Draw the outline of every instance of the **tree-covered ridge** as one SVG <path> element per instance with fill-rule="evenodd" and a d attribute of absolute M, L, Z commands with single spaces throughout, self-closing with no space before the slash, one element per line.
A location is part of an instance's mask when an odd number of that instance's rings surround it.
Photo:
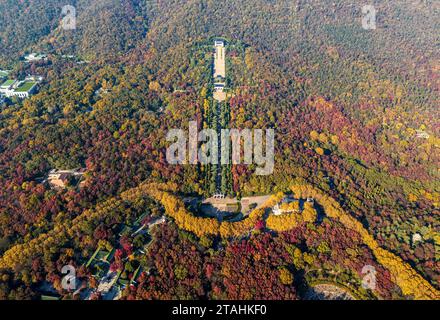
<path fill-rule="evenodd" d="M 150 19 L 148 14 L 149 8 L 148 1 L 128 0 L 121 1 L 107 0 L 93 1 L 77 0 L 73 1 L 57 0 L 44 1 L 40 0 L 26 0 L 22 1 L 6 0 L 0 3 L 0 65 L 11 63 L 23 54 L 32 50 L 69 55 L 76 55 L 89 59 L 111 55 L 115 56 L 133 48 L 145 37 Z M 76 30 L 63 30 L 62 25 L 62 19 L 66 16 L 62 12 L 62 8 L 67 5 L 73 6 L 75 10 Z"/>

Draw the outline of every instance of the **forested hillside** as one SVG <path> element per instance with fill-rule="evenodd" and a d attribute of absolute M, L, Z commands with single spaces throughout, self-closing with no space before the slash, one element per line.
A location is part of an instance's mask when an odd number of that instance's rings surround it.
<path fill-rule="evenodd" d="M 439 3 L 435 1 L 371 1 L 377 11 L 377 30 L 363 30 L 361 6 L 357 1 L 259 0 L 246 1 L 182 0 L 80 0 L 74 1 L 0 0 L 0 69 L 11 70 L 10 77 L 22 78 L 31 73 L 45 77 L 36 94 L 25 100 L 7 99 L 0 107 L 0 262 L 0 299 L 40 299 L 43 285 L 51 284 L 59 296 L 70 296 L 60 285 L 60 268 L 67 263 L 78 267 L 78 276 L 98 288 L 93 276 L 100 270 L 84 267 L 97 248 L 118 251 L 111 267 L 129 278 L 140 273 L 138 285 L 126 289 L 121 297 L 131 299 L 303 299 L 306 286 L 338 276 L 339 285 L 353 284 L 358 298 L 415 298 L 392 276 L 392 270 L 378 258 L 376 245 L 396 256 L 435 290 L 440 290 L 440 251 L 439 106 Z M 255 166 L 232 165 L 228 189 L 231 196 L 269 195 L 289 191 L 293 182 L 310 185 L 333 199 L 378 242 L 373 248 L 366 246 L 360 233 L 329 215 L 319 221 L 262 219 L 259 214 L 222 232 L 199 234 L 199 217 L 186 218 L 181 207 L 163 223 L 141 238 L 122 232 L 141 218 L 150 223 L 172 209 L 172 200 L 136 193 L 143 182 L 176 184 L 173 195 L 207 197 L 212 195 L 204 166 L 170 165 L 166 162 L 167 131 L 174 128 L 188 129 L 188 121 L 197 121 L 200 127 L 209 123 L 211 97 L 213 40 L 220 36 L 227 40 L 228 121 L 231 128 L 273 128 L 275 132 L 275 167 L 273 175 L 254 176 Z M 80 187 L 72 183 L 59 191 L 43 183 L 51 169 L 80 169 L 86 170 Z M 361 288 L 362 266 L 368 264 L 376 267 L 381 282 L 374 293 Z M 61 29 L 61 9 L 66 3 L 77 7 L 77 30 Z M 46 52 L 49 60 L 25 64 L 21 58 L 28 52 Z M 423 239 L 413 242 L 415 233 Z"/>
<path fill-rule="evenodd" d="M 112 55 L 122 54 L 135 46 L 145 37 L 149 22 L 149 18 L 146 1 L 130 0 L 117 1 L 113 0 L 92 1 L 82 0 L 67 1 L 63 0 L 46 1 L 42 0 L 5 0 L 0 2 L 0 65 L 5 62 L 11 63 L 24 53 L 33 50 L 71 55 L 75 54 L 87 59 Z M 63 30 L 62 25 L 62 19 L 70 12 L 62 13 L 62 8 L 67 5 L 74 6 L 76 15 L 76 30 Z"/>

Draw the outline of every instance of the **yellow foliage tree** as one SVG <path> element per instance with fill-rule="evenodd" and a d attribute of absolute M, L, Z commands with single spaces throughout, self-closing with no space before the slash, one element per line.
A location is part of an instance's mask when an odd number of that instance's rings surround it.
<path fill-rule="evenodd" d="M 280 279 L 282 284 L 287 285 L 291 285 L 293 282 L 293 277 L 290 271 L 284 267 L 283 267 L 279 269 L 280 275 Z"/>

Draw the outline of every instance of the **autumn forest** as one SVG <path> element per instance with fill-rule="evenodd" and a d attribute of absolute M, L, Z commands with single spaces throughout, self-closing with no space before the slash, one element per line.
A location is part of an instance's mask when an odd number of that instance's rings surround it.
<path fill-rule="evenodd" d="M 395 299 L 440 299 L 440 186 L 439 57 L 440 4 L 435 1 L 369 1 L 374 9 L 374 28 L 366 28 L 364 3 L 346 0 L 223 0 L 71 0 L 0 0 L 0 157 L 0 300 L 165 300 L 212 300 Z M 274 173 L 266 175 L 255 175 L 256 164 L 170 164 L 167 160 L 167 132 L 178 127 L 187 133 L 189 121 L 195 121 L 200 128 L 274 129 Z M 15 97 L 4 84 L 10 79 L 25 80 L 32 76 L 42 77 L 28 98 Z M 215 43 L 225 47 L 226 76 L 213 78 Z M 65 28 L 63 7 L 74 7 L 75 28 Z M 65 265 L 76 274 L 66 286 Z M 219 90 L 225 101 L 216 101 Z"/>

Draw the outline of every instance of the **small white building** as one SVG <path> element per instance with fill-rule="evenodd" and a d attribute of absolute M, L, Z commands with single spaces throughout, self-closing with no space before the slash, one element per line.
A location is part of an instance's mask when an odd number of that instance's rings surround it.
<path fill-rule="evenodd" d="M 430 135 L 426 132 L 422 130 L 418 130 L 420 129 L 416 130 L 416 138 L 425 139 L 429 139 Z"/>
<path fill-rule="evenodd" d="M 283 213 L 280 208 L 279 204 L 276 204 L 273 208 L 273 214 L 277 216 L 281 215 Z"/>
<path fill-rule="evenodd" d="M 8 76 L 10 72 L 11 71 L 5 70 L 0 70 L 0 79 L 2 79 L 8 77 Z"/>
<path fill-rule="evenodd" d="M 24 57 L 25 61 L 31 63 L 29 62 L 34 62 L 43 61 L 47 60 L 47 55 L 39 53 L 30 53 Z"/>
<path fill-rule="evenodd" d="M 413 246 L 417 244 L 418 242 L 422 242 L 423 240 L 423 238 L 421 234 L 419 233 L 414 233 L 412 236 L 412 244 Z"/>
<path fill-rule="evenodd" d="M 85 169 L 75 170 L 58 170 L 54 169 L 49 172 L 47 179 L 47 181 L 52 188 L 55 189 L 65 189 L 70 181 L 71 181 L 71 178 L 76 178 L 76 180 L 80 180 L 84 174 L 85 173 Z"/>
<path fill-rule="evenodd" d="M 281 202 L 281 206 L 280 204 L 276 204 L 272 209 L 273 214 L 277 216 L 288 213 L 299 212 L 299 200 L 295 199 L 293 199 L 286 197 L 288 198 L 284 198 Z M 288 209 L 283 209 L 282 203 L 283 204 L 290 204 L 294 202 L 297 203 L 297 209 L 292 208 Z"/>
<path fill-rule="evenodd" d="M 288 213 L 298 212 L 297 211 L 292 209 L 293 210 L 288 210 L 282 209 L 280 205 L 278 204 L 277 204 L 273 207 L 272 211 L 273 209 L 273 214 L 277 216 Z"/>
<path fill-rule="evenodd" d="M 39 82 L 43 81 L 44 78 L 42 76 L 34 75 L 28 75 L 25 79 L 25 81 L 32 81 Z"/>

